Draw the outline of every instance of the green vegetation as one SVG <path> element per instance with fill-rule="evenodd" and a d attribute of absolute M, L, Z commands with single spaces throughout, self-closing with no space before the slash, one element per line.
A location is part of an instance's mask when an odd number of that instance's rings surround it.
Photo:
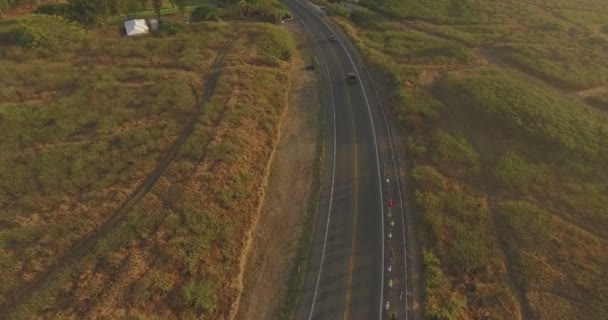
<path fill-rule="evenodd" d="M 608 92 L 604 92 L 593 96 L 587 99 L 592 103 L 596 105 L 603 110 L 608 110 Z"/>
<path fill-rule="evenodd" d="M 563 9 L 558 11 L 560 16 L 569 21 L 583 26 L 601 24 L 608 22 L 608 13 L 604 12 L 597 12 L 582 10 Z"/>
<path fill-rule="evenodd" d="M 284 29 L 270 28 L 263 28 L 263 31 L 260 35 L 257 44 L 257 48 L 263 60 L 268 63 L 274 65 L 279 65 L 283 62 L 289 62 L 295 51 L 295 43 L 290 33 Z"/>
<path fill-rule="evenodd" d="M 608 48 L 608 42 L 591 33 L 598 25 L 605 23 L 608 13 L 605 6 L 600 5 L 598 1 L 584 0 L 569 2 L 559 0 L 523 2 L 519 1 L 507 3 L 493 0 L 476 2 L 448 0 L 427 2 L 415 1 L 397 2 L 369 0 L 361 3 L 389 16 L 408 20 L 409 25 L 469 46 L 483 46 L 492 49 L 493 53 L 524 70 L 562 87 L 584 88 L 608 83 L 608 68 L 603 57 Z"/>
<path fill-rule="evenodd" d="M 370 1 L 362 3 L 378 12 L 338 9 L 333 17 L 360 48 L 385 95 L 390 112 L 407 132 L 407 140 L 403 142 L 415 164 L 412 169 L 416 201 L 422 224 L 418 228 L 424 241 L 424 265 L 425 317 L 432 319 L 576 319 L 596 319 L 606 317 L 608 308 L 608 282 L 601 276 L 608 262 L 608 161 L 608 117 L 600 106 L 606 105 L 605 92 L 599 87 L 586 101 L 595 102 L 588 106 L 570 98 L 570 90 L 606 85 L 608 60 L 601 58 L 608 49 L 608 41 L 597 35 L 606 7 L 594 0 L 513 2 L 489 1 L 466 3 L 456 10 L 456 1 L 414 2 Z M 543 81 L 554 88 L 539 85 Z"/>
<path fill-rule="evenodd" d="M 197 6 L 192 12 L 190 16 L 190 22 L 198 22 L 208 20 L 216 20 L 222 16 L 223 16 L 223 12 L 218 8 L 214 6 L 208 4 L 206 5 Z"/>
<path fill-rule="evenodd" d="M 56 49 L 63 46 L 85 40 L 85 32 L 77 23 L 70 22 L 58 16 L 49 16 L 41 15 L 39 16 L 32 16 L 19 21 L 18 25 L 13 31 L 13 36 L 16 42 L 25 47 L 31 48 L 42 47 L 46 49 Z"/>
<path fill-rule="evenodd" d="M 427 294 L 427 307 L 425 311 L 425 317 L 434 320 L 446 320 L 457 319 L 463 316 L 466 301 L 464 297 L 454 292 L 450 287 L 451 286 L 448 279 L 444 274 L 440 266 L 440 262 L 436 256 L 431 252 L 424 252 L 425 278 L 425 291 Z"/>
<path fill-rule="evenodd" d="M 189 25 L 172 22 L 171 32 L 163 32 L 162 36 L 130 39 L 119 36 L 110 28 L 86 31 L 83 41 L 54 41 L 53 53 L 43 46 L 25 48 L 14 43 L 0 46 L 0 66 L 6 76 L 0 80 L 0 168 L 0 224 L 4 226 L 0 232 L 0 302 L 5 303 L 26 283 L 58 263 L 69 262 L 15 305 L 11 318 L 18 319 L 98 316 L 107 318 L 136 317 L 225 318 L 238 291 L 234 284 L 243 248 L 243 238 L 257 213 L 260 187 L 275 140 L 278 125 L 285 109 L 290 75 L 290 56 L 279 50 L 280 65 L 268 62 L 256 45 L 258 38 L 283 45 L 290 43 L 289 35 L 274 26 L 254 23 L 193 23 Z M 129 196 L 163 161 L 174 148 L 175 156 L 147 193 L 126 210 L 123 218 L 106 231 L 103 226 L 119 212 Z M 201 94 L 215 82 L 200 76 L 211 73 L 212 64 L 230 39 L 234 39 L 223 60 L 212 96 L 207 102 Z M 74 245 L 88 239 L 94 230 L 103 230 L 83 257 L 69 258 Z M 54 16 L 23 22 L 34 25 L 38 21 L 62 21 Z M 175 145 L 183 135 L 185 143 Z"/>
<path fill-rule="evenodd" d="M 454 22 L 475 20 L 479 18 L 480 13 L 476 11 L 477 2 L 469 0 L 441 0 L 429 2 L 417 1 L 406 1 L 402 2 L 394 1 L 385 1 L 363 0 L 361 4 L 375 9 L 391 17 L 400 18 L 414 18 L 437 22 Z"/>

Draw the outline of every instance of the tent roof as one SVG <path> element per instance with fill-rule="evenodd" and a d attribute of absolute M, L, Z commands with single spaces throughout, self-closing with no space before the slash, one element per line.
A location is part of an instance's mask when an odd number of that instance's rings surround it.
<path fill-rule="evenodd" d="M 147 34 L 149 31 L 148 27 L 146 23 L 145 19 L 136 19 L 132 20 L 129 20 L 124 22 L 126 32 L 127 36 L 130 36 L 142 34 Z"/>

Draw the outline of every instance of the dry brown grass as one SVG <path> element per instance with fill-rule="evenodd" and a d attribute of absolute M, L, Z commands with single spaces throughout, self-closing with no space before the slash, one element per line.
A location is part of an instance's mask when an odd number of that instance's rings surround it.
<path fill-rule="evenodd" d="M 31 178 L 11 174 L 11 185 L 3 184 L 3 193 L 11 198 L 3 204 L 2 224 L 7 226 L 2 232 L 3 293 L 5 297 L 69 253 L 72 245 L 103 224 L 151 169 L 198 107 L 202 107 L 202 113 L 193 131 L 167 169 L 151 188 L 114 228 L 103 234 L 90 253 L 64 267 L 34 290 L 16 308 L 13 318 L 30 318 L 35 315 L 50 318 L 60 317 L 87 318 L 94 317 L 198 317 L 221 318 L 228 315 L 239 289 L 236 281 L 245 238 L 256 216 L 266 164 L 275 145 L 276 131 L 286 105 L 287 86 L 290 78 L 289 63 L 260 66 L 256 54 L 243 62 L 243 53 L 253 50 L 255 37 L 276 33 L 276 27 L 247 23 L 208 23 L 175 37 L 130 39 L 106 38 L 84 49 L 67 50 L 60 55 L 46 58 L 61 66 L 61 72 L 47 70 L 68 82 L 81 77 L 81 69 L 69 65 L 88 64 L 87 70 L 97 70 L 96 76 L 89 76 L 95 96 L 86 96 L 87 90 L 65 92 L 57 100 L 69 110 L 83 104 L 68 104 L 81 94 L 88 99 L 85 105 L 114 112 L 122 117 L 115 119 L 106 114 L 92 130 L 73 129 L 77 134 L 62 133 L 55 136 L 37 136 L 28 140 L 16 137 L 6 143 L 17 151 L 31 146 L 31 159 L 48 159 L 33 146 L 45 145 L 38 150 L 61 150 L 66 157 L 92 151 L 97 162 L 113 164 L 103 173 L 93 170 L 87 178 L 100 180 L 110 175 L 116 178 L 93 190 L 72 187 L 72 177 L 48 164 L 45 168 L 64 184 L 44 192 L 30 192 Z M 220 72 L 217 85 L 210 101 L 203 106 L 196 105 L 204 86 L 199 79 L 208 72 Z M 229 38 L 236 39 L 219 70 L 208 69 L 222 44 Z M 144 129 L 146 136 L 132 140 L 122 150 L 119 139 Z M 16 134 L 32 134 L 24 123 L 16 122 L 10 129 Z M 32 86 L 15 82 L 4 88 L 32 90 Z M 3 170 L 20 164 L 7 154 Z M 18 101 L 5 104 L 1 111 L 18 110 Z M 75 136 L 90 143 L 68 144 Z M 58 117 L 57 121 L 78 123 L 77 119 Z M 15 74 L 22 73 L 27 63 L 13 68 Z M 37 60 L 41 68 L 52 68 L 54 63 L 45 65 L 45 60 Z M 52 104 L 47 107 L 49 114 L 57 113 Z M 108 140 L 105 149 L 94 147 L 104 143 L 104 138 Z M 151 68 L 146 62 L 162 61 Z M 121 87 L 123 81 L 137 84 Z M 41 118 L 33 118 L 29 123 L 36 124 Z M 157 133 L 157 141 L 148 137 Z M 73 162 L 62 164 L 73 168 Z M 67 112 L 65 117 L 79 114 Z M 92 125 L 84 121 L 85 129 Z M 63 163 L 56 159 L 53 165 Z"/>

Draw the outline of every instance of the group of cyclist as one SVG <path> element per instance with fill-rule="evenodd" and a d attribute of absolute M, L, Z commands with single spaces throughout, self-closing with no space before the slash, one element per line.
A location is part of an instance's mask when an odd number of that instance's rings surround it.
<path fill-rule="evenodd" d="M 387 216 L 389 227 L 387 235 L 388 239 L 392 239 L 392 229 L 394 225 L 394 221 L 392 216 L 391 209 L 393 205 L 393 201 L 390 197 L 390 182 L 389 173 L 384 164 L 383 169 L 386 179 L 386 194 L 388 198 L 389 196 L 388 205 Z M 388 274 L 388 281 L 387 285 L 388 289 L 387 300 L 384 307 L 387 312 L 389 312 L 390 306 L 390 294 L 393 287 L 393 282 L 391 274 L 393 267 L 393 263 L 394 253 L 392 248 L 390 248 L 390 240 L 389 243 L 389 251 Z M 392 312 L 391 319 L 396 319 L 396 313 Z"/>

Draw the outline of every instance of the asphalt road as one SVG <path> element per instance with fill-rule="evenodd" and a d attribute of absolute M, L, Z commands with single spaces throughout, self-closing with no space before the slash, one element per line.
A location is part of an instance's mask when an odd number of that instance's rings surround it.
<path fill-rule="evenodd" d="M 320 71 L 323 81 L 323 94 L 327 112 L 327 135 L 326 161 L 321 202 L 300 300 L 296 313 L 296 319 L 389 319 L 393 313 L 400 319 L 405 319 L 407 288 L 406 280 L 405 241 L 401 208 L 401 199 L 395 179 L 387 183 L 385 173 L 394 178 L 396 169 L 387 125 L 381 106 L 381 102 L 370 78 L 354 46 L 343 33 L 324 18 L 323 13 L 304 0 L 284 0 L 287 6 L 307 29 L 321 66 Z M 346 72 L 357 73 L 359 84 L 347 84 L 345 77 Z M 391 228 L 387 216 L 389 198 L 395 201 L 391 213 L 395 226 Z M 333 43 L 328 40 L 329 35 L 337 35 L 338 41 Z M 390 301 L 390 308 L 388 312 L 384 309 L 386 301 Z M 392 289 L 387 288 L 389 278 L 393 281 Z M 388 232 L 392 232 L 393 238 L 387 239 Z M 389 263 L 393 271 L 388 272 Z"/>

